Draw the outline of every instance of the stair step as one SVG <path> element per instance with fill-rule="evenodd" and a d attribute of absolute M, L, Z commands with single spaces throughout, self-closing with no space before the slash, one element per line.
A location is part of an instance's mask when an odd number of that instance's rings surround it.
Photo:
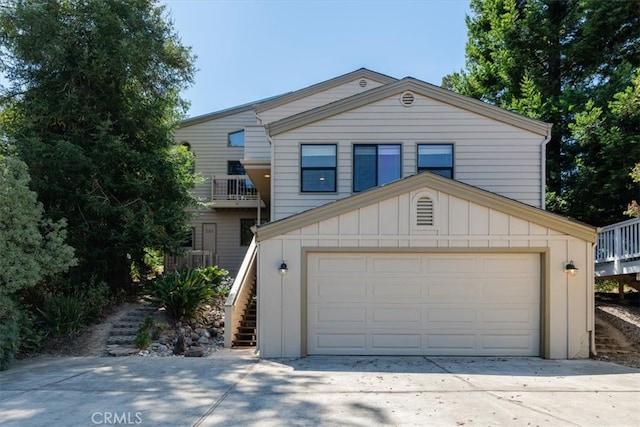
<path fill-rule="evenodd" d="M 116 345 L 130 344 L 134 344 L 136 336 L 134 335 L 124 335 L 122 336 L 111 336 L 107 338 L 107 345 L 111 345 L 118 344 Z"/>
<path fill-rule="evenodd" d="M 110 333 L 110 336 L 128 336 L 133 335 L 134 337 L 138 334 L 139 327 L 131 328 L 126 328 L 120 327 L 122 328 L 113 328 Z"/>

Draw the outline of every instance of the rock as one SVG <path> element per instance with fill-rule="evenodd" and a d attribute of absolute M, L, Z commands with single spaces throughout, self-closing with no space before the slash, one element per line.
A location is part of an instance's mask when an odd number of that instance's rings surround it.
<path fill-rule="evenodd" d="M 215 328 L 219 328 L 221 327 L 221 323 L 220 321 L 216 321 L 213 323 L 213 327 Z"/>
<path fill-rule="evenodd" d="M 209 336 L 212 337 L 217 337 L 218 335 L 218 330 L 215 328 L 210 328 L 209 330 L 208 328 Z"/>
<path fill-rule="evenodd" d="M 199 334 L 200 337 L 210 338 L 211 335 L 210 334 L 206 329 L 204 329 L 200 331 Z"/>
<path fill-rule="evenodd" d="M 174 346 L 173 353 L 177 355 L 180 354 L 184 354 L 185 350 L 185 343 L 184 336 L 180 334 L 177 338 L 176 342 Z"/>
<path fill-rule="evenodd" d="M 208 344 L 210 339 L 205 336 L 201 336 L 198 340 L 198 343 L 201 344 Z"/>
<path fill-rule="evenodd" d="M 203 357 L 204 355 L 204 350 L 200 347 L 189 347 L 185 353 L 185 357 Z"/>

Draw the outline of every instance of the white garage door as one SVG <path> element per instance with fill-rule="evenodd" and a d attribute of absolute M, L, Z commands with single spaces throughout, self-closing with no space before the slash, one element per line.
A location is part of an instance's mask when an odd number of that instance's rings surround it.
<path fill-rule="evenodd" d="M 540 256 L 536 254 L 498 254 L 328 253 L 309 253 L 307 261 L 307 354 L 382 355 L 501 355 L 540 356 Z"/>

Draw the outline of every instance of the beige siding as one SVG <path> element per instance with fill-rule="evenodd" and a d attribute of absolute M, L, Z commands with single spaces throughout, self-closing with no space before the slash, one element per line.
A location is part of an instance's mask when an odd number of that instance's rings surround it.
<path fill-rule="evenodd" d="M 370 79 L 364 79 L 368 83 L 364 88 L 359 85 L 361 79 L 359 78 L 350 82 L 312 95 L 266 111 L 261 112 L 259 116 L 263 124 L 265 124 L 287 117 L 351 96 L 382 85 L 380 83 Z"/>
<path fill-rule="evenodd" d="M 541 207 L 543 170 L 541 147 L 544 139 L 540 136 L 418 95 L 415 103 L 410 109 L 401 105 L 395 96 L 273 137 L 275 158 L 274 173 L 273 215 L 276 220 L 352 194 L 352 146 L 356 143 L 402 143 L 402 164 L 403 176 L 409 176 L 417 172 L 417 143 L 454 143 L 455 179 L 537 207 Z M 338 191 L 334 194 L 300 194 L 299 189 L 299 147 L 300 143 L 334 143 L 338 145 Z"/>
<path fill-rule="evenodd" d="M 255 125 L 255 117 L 253 111 L 246 111 L 178 129 L 175 133 L 174 137 L 177 142 L 188 142 L 195 157 L 195 163 L 196 171 L 204 176 L 219 175 L 227 175 L 227 160 L 242 160 L 244 156 L 244 147 L 228 147 L 228 134 L 234 132 L 242 130 L 247 126 Z M 200 188 L 199 196 L 206 197 L 210 192 L 210 182 L 205 182 Z"/>
<path fill-rule="evenodd" d="M 364 208 L 338 215 L 259 243 L 259 271 L 260 352 L 263 357 L 299 357 L 304 346 L 305 322 L 302 317 L 306 271 L 306 252 L 319 248 L 328 248 L 337 252 L 367 250 L 401 252 L 406 250 L 430 252 L 436 250 L 459 252 L 498 250 L 508 253 L 526 252 L 539 254 L 543 263 L 542 279 L 545 295 L 542 305 L 548 304 L 542 337 L 546 350 L 545 357 L 562 359 L 569 358 L 585 358 L 589 356 L 589 344 L 593 330 L 593 319 L 590 310 L 589 296 L 593 289 L 593 248 L 591 243 L 549 228 L 446 194 L 425 188 L 407 195 L 396 196 Z M 438 225 L 435 229 L 422 233 L 411 230 L 411 197 L 421 190 L 436 194 Z M 573 260 L 580 269 L 575 277 L 568 276 L 562 269 L 568 260 Z M 287 261 L 290 273 L 283 278 L 278 274 L 277 267 L 283 258 Z"/>
<path fill-rule="evenodd" d="M 202 249 L 203 245 L 203 228 L 204 224 L 216 224 L 216 247 L 215 262 L 221 267 L 229 270 L 231 276 L 234 277 L 237 273 L 248 247 L 240 245 L 241 228 L 240 224 L 242 219 L 257 219 L 256 210 L 226 210 L 222 209 L 214 210 L 206 209 L 201 211 L 192 219 L 191 224 L 195 229 L 196 235 L 194 243 L 195 249 Z"/>
<path fill-rule="evenodd" d="M 244 111 L 182 128 L 176 131 L 174 137 L 177 142 L 188 142 L 196 158 L 196 171 L 205 178 L 215 175 L 227 175 L 227 160 L 242 160 L 244 156 L 244 147 L 229 147 L 227 140 L 228 134 L 243 129 L 247 126 L 255 126 L 256 121 L 253 111 Z M 204 209 L 190 222 L 195 229 L 195 249 L 202 249 L 202 226 L 206 223 L 216 223 L 216 256 L 218 265 L 229 270 L 231 275 L 236 275 L 247 248 L 240 245 L 240 218 L 257 218 L 257 211 L 253 209 Z M 210 195 L 210 179 L 208 179 L 194 191 L 196 196 L 207 200 Z M 267 213 L 263 212 L 263 219 Z"/>
<path fill-rule="evenodd" d="M 269 143 L 263 126 L 245 126 L 245 141 L 244 160 L 253 161 L 271 161 L 271 147 Z"/>

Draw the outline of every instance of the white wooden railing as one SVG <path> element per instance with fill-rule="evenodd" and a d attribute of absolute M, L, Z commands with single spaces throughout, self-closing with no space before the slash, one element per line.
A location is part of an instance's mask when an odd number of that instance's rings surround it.
<path fill-rule="evenodd" d="M 599 234 L 595 250 L 595 272 L 596 276 L 606 276 L 636 273 L 640 272 L 640 218 L 636 218 L 607 226 L 602 228 Z"/>
<path fill-rule="evenodd" d="M 233 338 L 239 327 L 243 311 L 248 303 L 251 296 L 252 285 L 256 275 L 256 265 L 257 245 L 254 236 L 245 256 L 238 273 L 234 281 L 228 297 L 225 303 L 225 313 L 224 346 L 231 349 L 233 342 Z"/>

